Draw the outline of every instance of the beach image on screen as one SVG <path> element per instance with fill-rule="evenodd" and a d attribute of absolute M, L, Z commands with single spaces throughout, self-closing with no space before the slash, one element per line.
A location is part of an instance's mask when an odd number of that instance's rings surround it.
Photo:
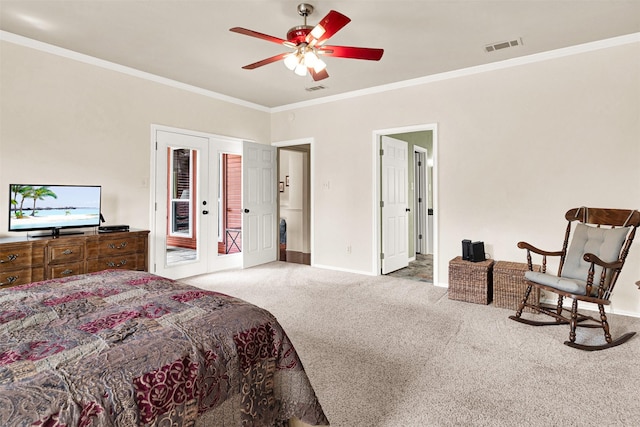
<path fill-rule="evenodd" d="M 62 228 L 96 226 L 100 224 L 100 196 L 101 188 L 97 186 L 45 186 L 23 185 L 10 185 L 10 194 L 9 229 L 13 231 L 53 228 Z"/>

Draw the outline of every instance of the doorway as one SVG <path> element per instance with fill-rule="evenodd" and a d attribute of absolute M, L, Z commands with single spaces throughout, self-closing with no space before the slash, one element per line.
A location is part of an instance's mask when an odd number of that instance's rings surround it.
<path fill-rule="evenodd" d="M 312 139 L 299 140 L 275 143 L 278 148 L 278 178 L 279 190 L 278 206 L 279 228 L 279 261 L 312 265 L 312 219 L 311 215 L 312 187 Z"/>
<path fill-rule="evenodd" d="M 376 242 L 375 261 L 375 274 L 390 274 L 406 277 L 410 274 L 415 274 L 416 280 L 427 281 L 437 284 L 438 277 L 437 246 L 437 187 L 436 182 L 437 124 L 380 130 L 374 132 L 374 179 L 375 183 L 374 212 L 374 221 Z M 385 268 L 386 250 L 389 243 L 389 224 L 398 224 L 398 221 L 390 222 L 384 219 L 389 215 L 384 212 L 384 206 L 388 206 L 388 189 L 384 189 L 388 184 L 383 165 L 387 161 L 382 155 L 383 141 L 389 138 L 405 141 L 408 146 L 407 166 L 408 176 L 406 183 L 406 220 L 408 227 L 405 242 L 410 267 L 401 268 L 394 273 Z"/>

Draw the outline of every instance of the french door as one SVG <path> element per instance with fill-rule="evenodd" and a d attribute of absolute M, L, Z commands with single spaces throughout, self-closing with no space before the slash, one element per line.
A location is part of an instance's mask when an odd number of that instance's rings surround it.
<path fill-rule="evenodd" d="M 156 130 L 155 191 L 155 202 L 153 207 L 155 211 L 154 244 L 152 248 L 154 255 L 153 272 L 166 277 L 177 278 L 206 273 L 208 269 L 208 261 L 211 245 L 207 243 L 211 225 L 210 215 L 215 209 L 215 199 L 209 198 L 209 138 L 160 130 Z"/>
<path fill-rule="evenodd" d="M 243 207 L 244 213 L 243 222 L 245 229 L 243 268 L 249 267 L 276 260 L 278 248 L 277 231 L 276 223 L 277 219 L 276 156 L 276 148 L 257 143 L 244 142 L 243 147 Z"/>
<path fill-rule="evenodd" d="M 150 271 L 166 277 L 181 278 L 234 267 L 247 267 L 277 260 L 277 237 L 276 148 L 270 146 L 194 132 L 158 127 L 152 130 L 155 148 L 154 167 L 154 194 L 152 218 L 153 227 Z"/>

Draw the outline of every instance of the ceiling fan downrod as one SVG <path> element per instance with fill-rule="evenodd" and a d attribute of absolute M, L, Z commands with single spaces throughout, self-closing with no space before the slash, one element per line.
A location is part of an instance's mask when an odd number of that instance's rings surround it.
<path fill-rule="evenodd" d="M 314 7 L 310 4 L 304 3 L 302 3 L 297 6 L 298 14 L 304 18 L 304 24 L 306 27 L 307 23 L 307 17 L 313 13 L 314 9 Z"/>

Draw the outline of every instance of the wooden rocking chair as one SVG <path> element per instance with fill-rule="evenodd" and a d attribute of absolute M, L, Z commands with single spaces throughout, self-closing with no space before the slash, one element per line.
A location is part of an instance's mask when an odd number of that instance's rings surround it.
<path fill-rule="evenodd" d="M 610 298 L 636 232 L 636 228 L 640 225 L 640 212 L 635 210 L 607 209 L 582 207 L 569 210 L 564 216 L 568 220 L 562 251 L 543 251 L 525 242 L 519 242 L 517 247 L 527 250 L 528 271 L 525 272 L 526 291 L 515 315 L 509 317 L 519 322 L 536 326 L 570 324 L 569 340 L 563 344 L 576 348 L 589 351 L 605 349 L 622 344 L 631 338 L 636 332 L 629 332 L 614 340 L 611 336 L 604 307 L 610 303 Z M 598 345 L 591 345 L 576 343 L 576 330 L 577 326 L 592 328 L 603 328 L 606 344 Z M 559 295 L 555 308 L 528 302 L 533 287 Z M 578 301 L 582 301 L 597 304 L 599 311 L 599 320 L 578 312 Z M 543 322 L 522 318 L 524 307 L 532 308 L 536 312 L 553 317 L 556 320 Z M 558 275 L 546 274 L 547 257 L 560 257 Z M 532 253 L 542 256 L 542 272 L 533 272 Z M 563 308 L 564 297 L 573 298 L 571 309 Z M 573 235 L 569 246 L 570 236 L 574 225 Z"/>

